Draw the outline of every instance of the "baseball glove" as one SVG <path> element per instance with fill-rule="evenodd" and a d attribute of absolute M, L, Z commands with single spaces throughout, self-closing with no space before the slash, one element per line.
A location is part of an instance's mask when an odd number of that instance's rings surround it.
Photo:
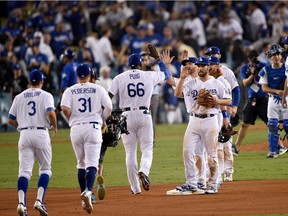
<path fill-rule="evenodd" d="M 200 90 L 197 97 L 197 102 L 198 104 L 207 108 L 211 108 L 215 106 L 216 104 L 216 98 L 214 97 L 213 96 L 208 90 L 204 89 L 200 89 Z"/>
<path fill-rule="evenodd" d="M 152 57 L 157 60 L 159 59 L 159 54 L 154 44 L 148 43 L 147 47 L 149 51 L 149 53 L 148 54 Z"/>
<path fill-rule="evenodd" d="M 230 118 L 230 123 L 232 127 L 236 127 L 239 123 L 240 121 L 240 117 L 238 113 L 237 112 L 235 116 Z"/>
<path fill-rule="evenodd" d="M 223 125 L 220 132 L 219 133 L 218 138 L 218 142 L 224 143 L 228 142 L 231 137 L 232 136 L 238 133 L 238 131 L 233 131 L 232 125 L 231 127 L 230 125 L 227 127 Z"/>

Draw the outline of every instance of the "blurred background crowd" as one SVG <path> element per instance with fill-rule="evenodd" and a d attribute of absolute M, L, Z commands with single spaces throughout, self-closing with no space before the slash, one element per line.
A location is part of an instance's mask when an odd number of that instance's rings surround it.
<path fill-rule="evenodd" d="M 128 69 L 126 65 L 128 56 L 133 53 L 141 53 L 148 42 L 156 44 L 160 52 L 168 48 L 175 57 L 172 63 L 171 71 L 175 77 L 179 77 L 181 65 L 181 54 L 186 49 L 190 56 L 200 57 L 209 46 L 218 46 L 221 51 L 221 62 L 228 65 L 239 79 L 239 70 L 247 61 L 246 52 L 253 49 L 257 51 L 261 62 L 268 62 L 265 53 L 270 44 L 280 44 L 284 37 L 288 36 L 288 2 L 280 1 L 180 1 L 127 1 L 123 0 L 113 1 L 0 1 L 0 3 L 0 109 L 2 130 L 6 130 L 5 126 L 10 105 L 15 95 L 27 88 L 29 71 L 34 68 L 39 68 L 45 73 L 46 79 L 43 89 L 53 94 L 57 104 L 61 91 L 61 75 L 63 68 L 66 63 L 62 54 L 69 48 L 74 50 L 75 55 L 71 55 L 71 60 L 76 63 L 89 63 L 96 72 L 101 82 L 108 86 L 116 75 Z M 188 118 L 182 100 L 174 97 L 173 89 L 165 84 L 155 89 L 154 94 L 159 96 L 160 100 L 156 123 L 176 123 L 187 122 Z M 245 89 L 241 88 L 241 105 L 245 103 L 246 97 Z M 152 69 L 154 63 L 150 61 Z"/>

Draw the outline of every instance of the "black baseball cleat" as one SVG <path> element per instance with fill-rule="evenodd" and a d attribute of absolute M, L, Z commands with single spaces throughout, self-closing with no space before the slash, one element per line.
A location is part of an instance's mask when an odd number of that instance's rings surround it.
<path fill-rule="evenodd" d="M 138 174 L 139 178 L 140 179 L 142 183 L 142 188 L 143 186 L 144 190 L 148 191 L 150 188 L 150 184 L 149 177 L 144 174 L 143 172 L 139 172 Z"/>

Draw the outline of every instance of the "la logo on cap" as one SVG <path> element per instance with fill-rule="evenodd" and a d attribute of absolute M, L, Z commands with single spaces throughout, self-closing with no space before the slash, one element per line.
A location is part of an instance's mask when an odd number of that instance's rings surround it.
<path fill-rule="evenodd" d="M 199 61 L 203 61 L 203 60 L 200 56 Z"/>

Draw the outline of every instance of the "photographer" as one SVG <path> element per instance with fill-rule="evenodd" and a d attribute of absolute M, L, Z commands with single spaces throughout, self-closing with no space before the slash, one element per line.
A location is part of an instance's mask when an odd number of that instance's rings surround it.
<path fill-rule="evenodd" d="M 244 86 L 247 87 L 248 93 L 248 101 L 244 107 L 243 112 L 243 121 L 239 130 L 237 139 L 235 143 L 232 147 L 233 154 L 238 156 L 238 150 L 243 140 L 246 135 L 247 130 L 250 125 L 254 125 L 258 115 L 267 125 L 268 120 L 267 115 L 268 96 L 262 89 L 261 85 L 258 83 L 260 78 L 258 74 L 259 72 L 266 64 L 258 60 L 258 54 L 256 50 L 252 50 L 247 52 L 247 56 L 248 64 L 241 67 L 240 72 L 241 78 Z"/>

